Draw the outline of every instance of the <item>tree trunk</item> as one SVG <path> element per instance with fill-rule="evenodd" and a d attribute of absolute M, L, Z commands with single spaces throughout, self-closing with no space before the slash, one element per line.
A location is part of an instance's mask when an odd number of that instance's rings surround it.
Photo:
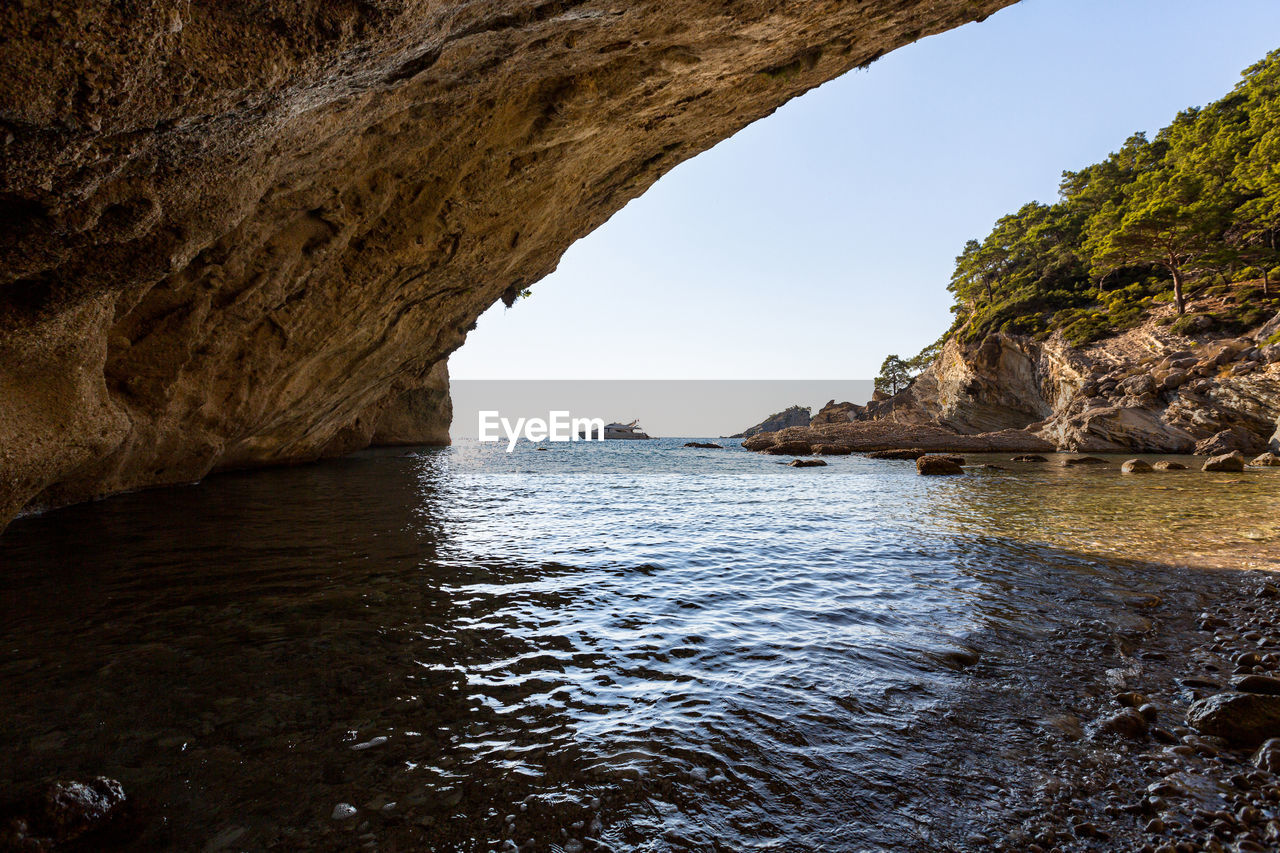
<path fill-rule="evenodd" d="M 1185 301 L 1182 288 L 1182 274 L 1180 268 L 1175 265 L 1171 269 L 1173 279 L 1175 303 L 1179 316 L 1185 315 Z"/>

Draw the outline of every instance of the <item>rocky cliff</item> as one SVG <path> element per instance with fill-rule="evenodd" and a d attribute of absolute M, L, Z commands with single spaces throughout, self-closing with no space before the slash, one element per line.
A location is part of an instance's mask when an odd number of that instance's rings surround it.
<path fill-rule="evenodd" d="M 412 419 L 440 420 L 429 391 L 440 365 L 484 309 L 547 275 L 569 244 L 597 226 L 666 171 L 807 90 L 913 40 L 987 15 L 1014 0 L 867 0 L 863 2 L 592 2 L 588 0 L 335 0 L 331 2 L 142 0 L 114 5 L 52 0 L 0 8 L 0 525 L 24 506 L 55 505 L 147 485 L 195 480 L 212 470 L 312 459 L 419 432 Z"/>
<path fill-rule="evenodd" d="M 948 341 L 938 359 L 906 391 L 886 401 L 870 404 L 864 417 L 909 425 L 936 424 L 965 435 L 1020 428 L 1063 450 L 1105 452 L 1134 451 L 1211 454 L 1234 450 L 1255 454 L 1271 444 L 1280 449 L 1280 346 L 1269 342 L 1280 325 L 1280 317 L 1242 337 L 1218 339 L 1208 335 L 1185 337 L 1154 321 L 1086 347 L 1072 347 L 1056 335 L 1042 341 L 1003 334 L 991 334 L 976 344 L 961 344 L 955 336 Z"/>

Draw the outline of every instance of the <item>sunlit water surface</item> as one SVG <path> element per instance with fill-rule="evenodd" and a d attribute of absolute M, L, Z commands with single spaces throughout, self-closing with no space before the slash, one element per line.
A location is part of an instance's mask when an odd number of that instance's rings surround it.
<path fill-rule="evenodd" d="M 1117 465 L 1068 469 L 980 456 L 1006 470 L 971 468 L 963 477 L 917 477 L 912 463 L 833 457 L 825 469 L 793 469 L 736 447 L 697 451 L 670 440 L 517 449 L 467 443 L 441 450 L 379 452 L 307 467 L 213 477 L 201 485 L 140 493 L 15 522 L 0 541 L 1 788 L 13 792 L 50 775 L 105 774 L 119 778 L 147 812 L 137 849 L 622 850 L 929 850 L 961 845 L 1009 795 L 1027 752 L 1038 748 L 1026 725 L 1063 674 L 1042 646 L 1068 626 L 1099 625 L 1099 655 L 1129 653 L 1123 637 L 1144 630 L 1142 593 L 1189 594 L 1222 576 L 1208 568 L 1278 567 L 1280 470 L 1212 475 L 1191 471 L 1122 478 Z M 355 817 L 334 819 L 339 802 L 356 806 Z"/>

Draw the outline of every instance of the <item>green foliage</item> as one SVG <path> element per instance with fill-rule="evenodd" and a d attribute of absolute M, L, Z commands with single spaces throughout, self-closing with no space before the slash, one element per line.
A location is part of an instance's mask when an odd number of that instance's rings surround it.
<path fill-rule="evenodd" d="M 1205 331 L 1211 329 L 1215 326 L 1212 316 L 1207 315 L 1193 314 L 1188 315 L 1184 314 L 1176 319 L 1169 328 L 1174 334 L 1189 335 L 1199 331 Z"/>
<path fill-rule="evenodd" d="M 1042 336 L 1057 330 L 1074 343 L 1088 343 L 1140 324 L 1154 305 L 1173 303 L 1182 314 L 1187 294 L 1204 295 L 1207 288 L 1222 286 L 1221 296 L 1230 292 L 1229 283 L 1261 279 L 1263 286 L 1253 297 L 1255 312 L 1241 304 L 1211 320 L 1223 328 L 1240 328 L 1273 302 L 1280 272 L 1280 50 L 1246 71 L 1240 84 L 1225 98 L 1204 108 L 1184 111 L 1152 140 L 1138 133 L 1103 162 L 1063 175 L 1057 204 L 1032 203 L 998 221 L 984 241 L 970 240 L 957 258 L 950 286 L 955 320 L 950 332 L 975 340 L 996 331 Z"/>
<path fill-rule="evenodd" d="M 893 395 L 906 388 L 910 383 L 913 377 L 908 362 L 895 355 L 888 355 L 882 363 L 879 376 L 875 380 L 874 386 L 876 390 Z"/>

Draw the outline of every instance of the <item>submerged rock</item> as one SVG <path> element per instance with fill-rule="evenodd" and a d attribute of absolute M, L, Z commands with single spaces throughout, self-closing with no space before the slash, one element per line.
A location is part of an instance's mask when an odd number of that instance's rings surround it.
<path fill-rule="evenodd" d="M 881 460 L 909 460 L 914 461 L 923 456 L 928 455 L 927 451 L 919 449 L 892 449 L 888 450 L 874 451 L 867 454 L 867 458 Z"/>
<path fill-rule="evenodd" d="M 1214 456 L 1205 461 L 1202 467 L 1202 471 L 1209 472 L 1240 472 L 1244 470 L 1244 457 L 1238 450 L 1232 452 Z"/>
<path fill-rule="evenodd" d="M 823 467 L 828 466 L 826 462 L 820 459 L 794 459 L 788 463 L 788 467 L 800 468 L 817 467 Z"/>
<path fill-rule="evenodd" d="M 1048 462 L 1047 458 L 1043 456 L 1035 454 L 1023 454 L 1011 458 L 1011 461 L 1018 462 Z"/>
<path fill-rule="evenodd" d="M 1105 718 L 1099 723 L 1099 732 L 1116 735 L 1133 739 L 1139 739 L 1146 736 L 1149 726 L 1149 720 L 1137 710 L 1131 707 L 1127 707 L 1115 714 Z"/>
<path fill-rule="evenodd" d="M 848 455 L 852 452 L 851 448 L 843 445 L 831 444 L 816 444 L 813 449 L 814 455 Z"/>
<path fill-rule="evenodd" d="M 52 782 L 17 808 L 17 814 L 0 828 L 0 849 L 37 851 L 50 850 L 72 844 L 87 845 L 91 838 L 95 840 L 130 829 L 129 801 L 121 782 L 105 777 L 97 777 L 87 781 L 65 780 Z M 97 846 L 88 845 L 87 850 Z"/>
<path fill-rule="evenodd" d="M 1161 471 L 1176 471 L 1187 470 L 1187 466 L 1181 463 L 1174 461 L 1162 460 L 1157 462 L 1153 466 L 1154 470 Z"/>
<path fill-rule="evenodd" d="M 1121 474 L 1136 474 L 1153 472 L 1154 468 L 1148 463 L 1139 459 L 1131 459 L 1125 461 L 1121 467 Z"/>
<path fill-rule="evenodd" d="M 954 475 L 964 473 L 960 463 L 955 461 L 956 457 L 936 456 L 920 456 L 916 461 L 917 472 L 921 475 Z"/>
<path fill-rule="evenodd" d="M 981 653 L 975 649 L 967 648 L 958 648 L 939 653 L 934 657 L 950 669 L 959 670 L 976 665 L 981 658 Z"/>
<path fill-rule="evenodd" d="M 1255 746 L 1270 738 L 1280 737 L 1280 696 L 1276 696 L 1248 693 L 1220 693 L 1195 702 L 1187 711 L 1187 724 L 1202 734 L 1220 737 L 1233 746 L 1246 748 Z"/>
<path fill-rule="evenodd" d="M 1280 773 L 1280 738 L 1271 738 L 1261 745 L 1252 757 L 1252 763 L 1259 769 L 1273 773 Z"/>
<path fill-rule="evenodd" d="M 716 443 L 706 442 L 694 442 L 686 442 L 683 446 L 687 448 L 712 449 L 723 449 L 723 446 Z"/>
<path fill-rule="evenodd" d="M 1106 460 L 1092 456 L 1083 456 L 1081 457 L 1074 457 L 1066 459 L 1062 462 L 1062 467 L 1071 467 L 1085 465 L 1102 465 L 1109 464 Z"/>

